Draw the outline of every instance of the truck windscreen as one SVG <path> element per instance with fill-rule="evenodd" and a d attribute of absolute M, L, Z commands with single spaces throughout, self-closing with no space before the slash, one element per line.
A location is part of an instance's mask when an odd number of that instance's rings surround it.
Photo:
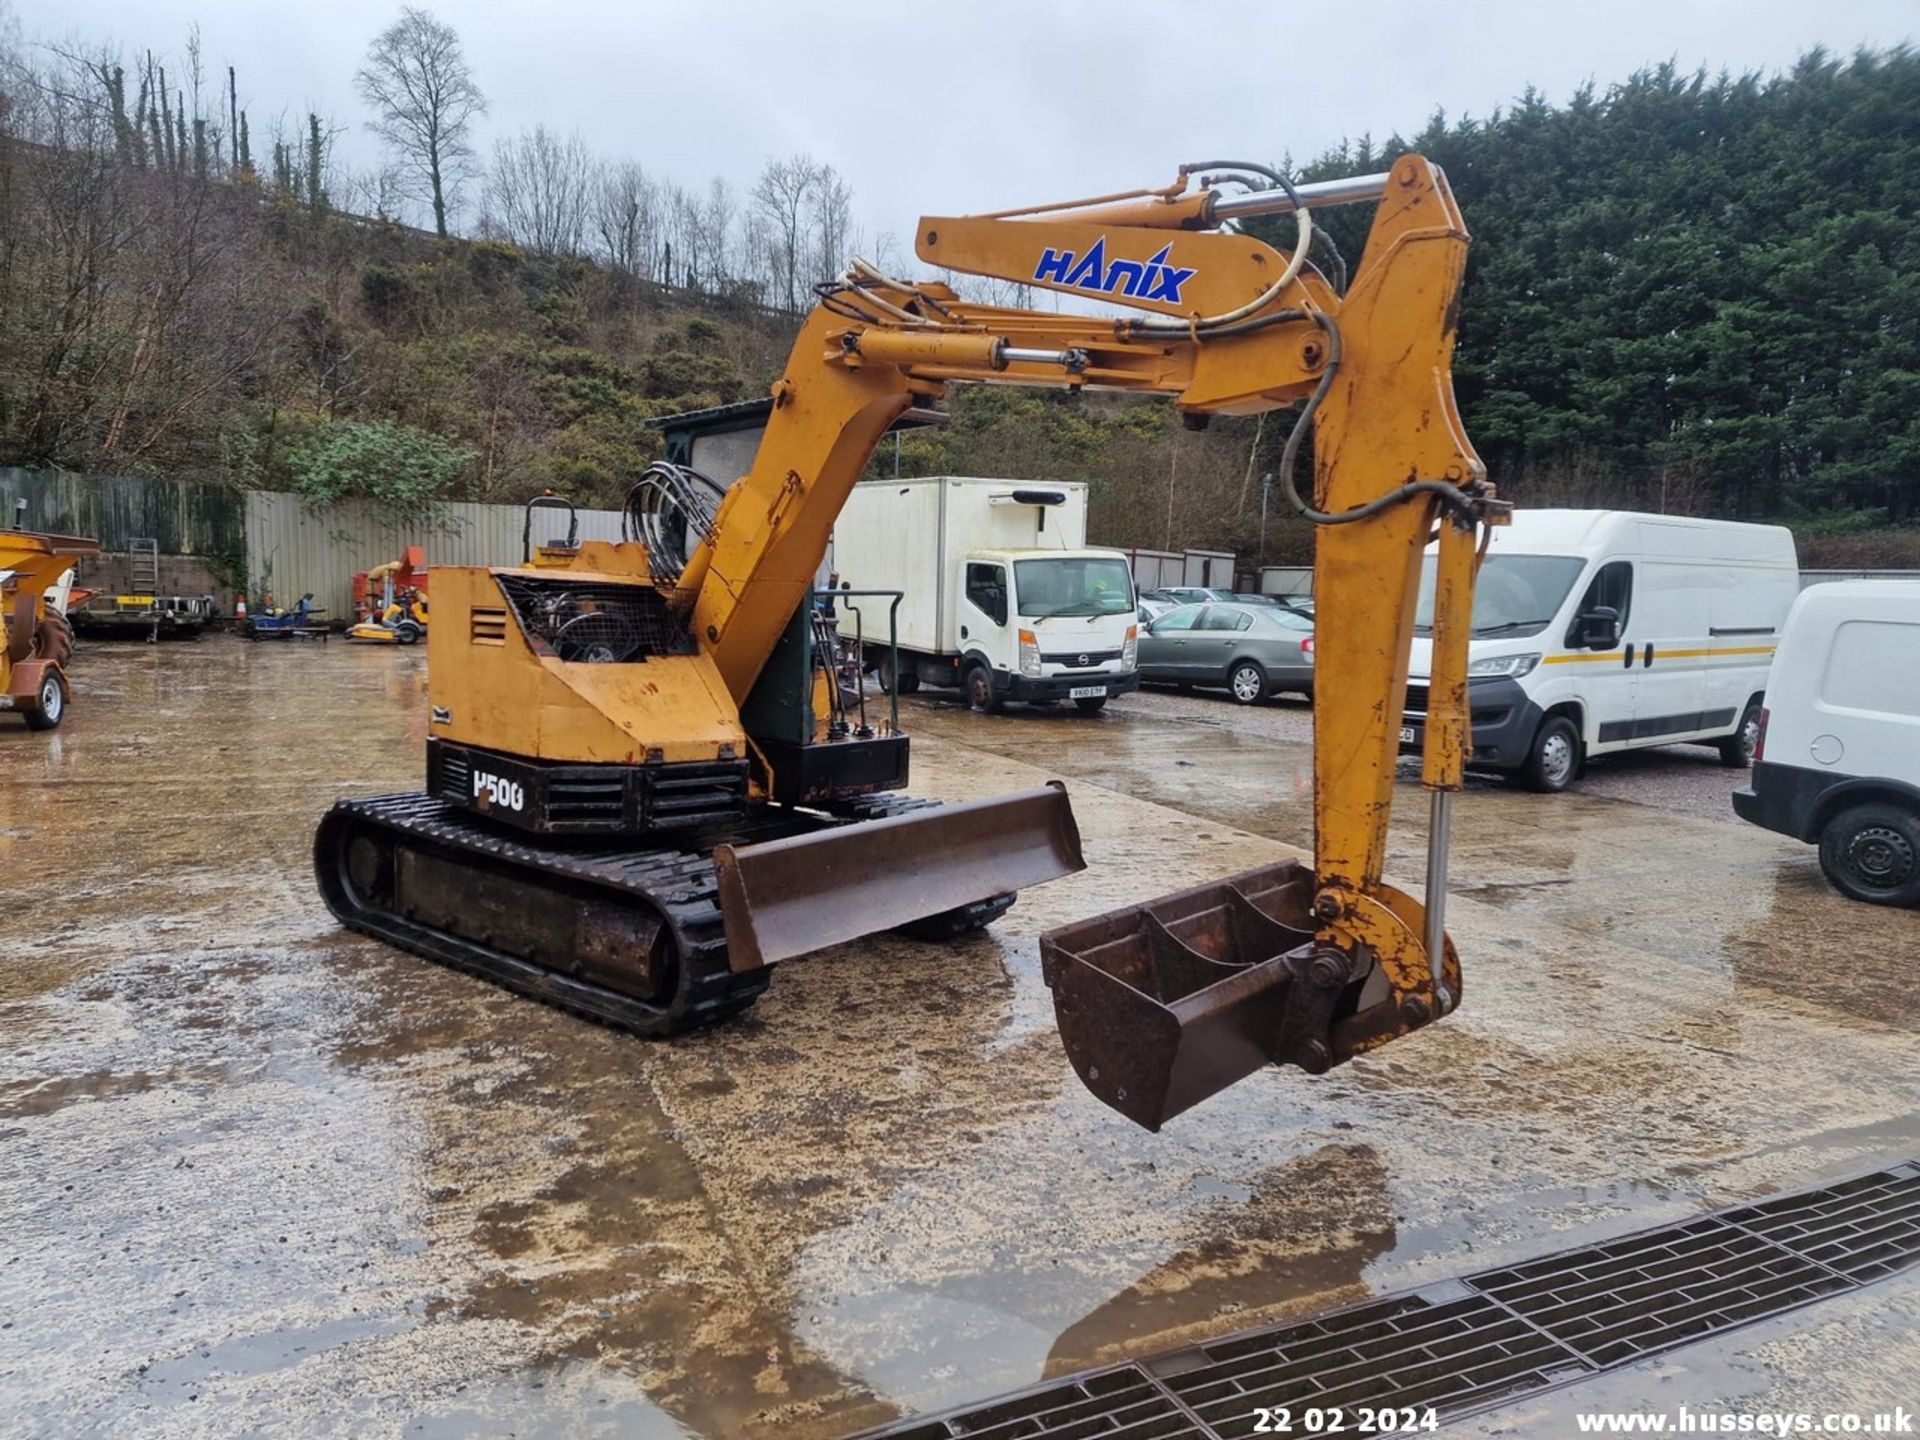
<path fill-rule="evenodd" d="M 1491 554 L 1483 561 L 1475 588 L 1471 634 L 1480 638 L 1522 636 L 1537 633 L 1551 623 L 1587 562 L 1578 557 L 1507 554 Z M 1430 635 L 1434 612 L 1435 558 L 1430 554 L 1424 559 L 1415 619 L 1415 634 Z"/>
<path fill-rule="evenodd" d="M 1016 561 L 1014 567 L 1018 613 L 1022 618 L 1043 619 L 1058 616 L 1096 616 L 1132 612 L 1136 604 L 1129 568 L 1123 559 L 1100 557 L 1059 557 Z"/>

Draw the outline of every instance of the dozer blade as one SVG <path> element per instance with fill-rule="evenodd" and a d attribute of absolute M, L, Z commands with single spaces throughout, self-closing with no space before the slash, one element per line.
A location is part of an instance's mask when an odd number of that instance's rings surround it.
<path fill-rule="evenodd" d="M 1079 835 L 1063 784 L 1052 782 L 1045 786 L 993 799 L 943 805 L 759 844 L 716 847 L 714 859 L 732 969 L 742 973 L 833 945 L 1003 897 L 1017 890 L 1084 869 Z"/>
<path fill-rule="evenodd" d="M 1390 987 L 1369 958 L 1354 961 L 1315 942 L 1314 873 L 1291 860 L 1050 931 L 1040 940 L 1044 975 L 1054 994 L 1057 1024 L 1071 1062 L 1087 1087 L 1102 1101 L 1149 1131 L 1269 1063 L 1293 1063 L 1317 1074 L 1362 1049 L 1413 1027 L 1391 1002 Z"/>

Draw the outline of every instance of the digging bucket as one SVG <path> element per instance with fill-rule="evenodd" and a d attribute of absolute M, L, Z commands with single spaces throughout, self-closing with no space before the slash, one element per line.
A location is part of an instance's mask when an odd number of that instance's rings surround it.
<path fill-rule="evenodd" d="M 1049 931 L 1040 942 L 1045 977 L 1054 994 L 1057 1024 L 1072 1065 L 1100 1100 L 1149 1130 L 1270 1063 L 1291 1060 L 1315 1069 L 1307 1028 L 1330 1015 L 1342 986 L 1312 983 L 1328 961 L 1314 946 L 1313 871 L 1290 860 Z"/>
<path fill-rule="evenodd" d="M 1079 835 L 1064 786 L 1052 781 L 1046 786 L 991 799 L 939 806 L 753 845 L 717 847 L 714 857 L 732 969 L 742 972 L 790 959 L 815 950 L 1004 897 L 1020 889 L 1085 869 Z"/>

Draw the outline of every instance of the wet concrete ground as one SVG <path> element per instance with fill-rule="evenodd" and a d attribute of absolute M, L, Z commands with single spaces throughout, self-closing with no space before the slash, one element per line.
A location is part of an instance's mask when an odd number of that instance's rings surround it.
<path fill-rule="evenodd" d="M 425 728 L 424 652 L 206 642 L 88 649 L 68 725 L 45 736 L 0 719 L 0 862 L 12 879 L 0 934 L 0 1434 L 210 1434 L 830 1436 L 1104 1362 L 1631 1229 L 1920 1153 L 1913 1037 L 1920 998 L 1920 915 L 1858 907 L 1826 890 L 1810 850 L 1734 822 L 1589 793 L 1550 798 L 1476 785 L 1458 809 L 1452 928 L 1468 972 L 1461 1013 L 1327 1078 L 1266 1072 L 1149 1137 L 1082 1093 L 1059 1052 L 1033 938 L 1048 926 L 1293 853 L 1309 836 L 1306 746 L 1134 697 L 1094 719 L 1071 712 L 972 717 L 940 702 L 912 702 L 917 790 L 952 799 L 1063 777 L 1071 788 L 1093 868 L 1028 895 L 988 938 L 952 949 L 884 938 L 790 965 L 744 1022 L 665 1045 L 627 1040 L 336 929 L 311 889 L 306 849 L 315 818 L 335 796 L 413 787 Z M 1769 1399 L 1792 1408 L 1891 1409 L 1920 1390 L 1920 1285 L 1907 1279 L 1603 1382 L 1606 1407 Z M 1580 1390 L 1490 1416 L 1482 1433 L 1563 1434 Z M 1406 786 L 1390 864 L 1405 888 L 1419 888 L 1422 796 Z"/>

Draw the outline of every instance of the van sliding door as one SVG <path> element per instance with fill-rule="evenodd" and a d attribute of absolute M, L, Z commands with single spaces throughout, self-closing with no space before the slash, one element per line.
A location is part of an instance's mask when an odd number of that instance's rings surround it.
<path fill-rule="evenodd" d="M 1636 590 L 1637 622 L 1632 633 L 1641 648 L 1637 663 L 1639 677 L 1632 738 L 1645 743 L 1731 725 L 1736 717 L 1709 713 L 1705 662 L 1710 650 L 1708 576 L 1697 561 L 1650 559 L 1639 562 Z"/>

